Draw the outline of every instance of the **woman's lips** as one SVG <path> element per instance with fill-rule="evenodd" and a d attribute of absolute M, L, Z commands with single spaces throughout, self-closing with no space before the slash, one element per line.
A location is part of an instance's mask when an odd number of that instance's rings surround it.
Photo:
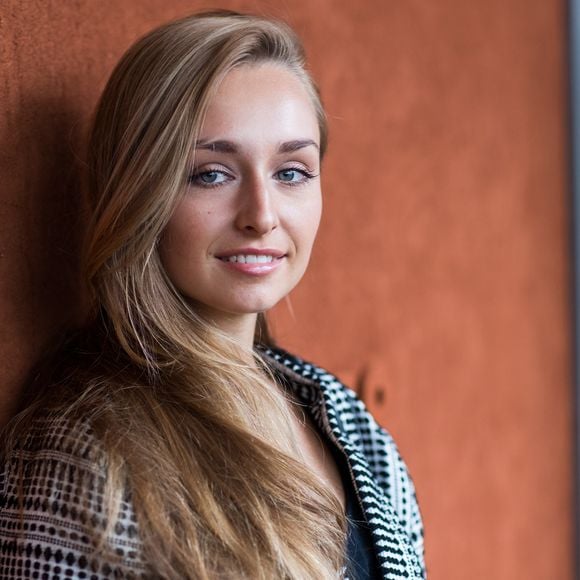
<path fill-rule="evenodd" d="M 242 247 L 221 252 L 215 256 L 221 259 L 228 258 L 235 256 L 241 258 L 250 257 L 269 256 L 275 258 L 279 258 L 286 255 L 285 252 L 278 249 L 270 248 Z"/>
<path fill-rule="evenodd" d="M 271 261 L 268 261 L 268 257 L 264 256 L 260 258 L 256 256 L 245 256 L 243 260 L 238 261 L 238 257 L 226 258 L 217 258 L 224 266 L 230 270 L 246 274 L 252 276 L 263 276 L 272 272 L 278 268 L 286 257 L 285 255 L 278 257 L 274 257 L 270 256 Z"/>
<path fill-rule="evenodd" d="M 279 268 L 282 262 L 288 255 L 278 249 L 270 248 L 242 247 L 225 251 L 216 256 L 229 270 L 238 272 L 252 276 L 263 276 L 268 274 Z"/>

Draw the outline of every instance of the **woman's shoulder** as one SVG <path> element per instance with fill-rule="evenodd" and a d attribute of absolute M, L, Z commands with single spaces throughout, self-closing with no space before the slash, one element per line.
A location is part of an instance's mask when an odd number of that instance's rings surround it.
<path fill-rule="evenodd" d="M 101 470 L 102 451 L 91 425 L 90 421 L 56 412 L 48 412 L 38 411 L 33 414 L 27 414 L 24 418 L 16 417 L 15 421 L 20 424 L 15 426 L 9 425 L 7 430 L 11 442 L 8 452 L 4 452 L 3 458 L 13 461 L 17 458 L 25 462 L 33 461 L 43 457 L 50 457 L 55 460 L 76 463 L 85 467 L 90 470 L 97 471 Z"/>
<path fill-rule="evenodd" d="M 39 413 L 27 420 L 26 427 L 16 431 L 11 443 L 4 452 L 0 464 L 0 577 L 19 577 L 37 571 L 51 578 L 106 578 L 121 573 L 126 577 L 138 577 L 144 569 L 139 554 L 139 542 L 136 518 L 128 494 L 122 497 L 115 520 L 101 547 L 99 543 L 107 526 L 107 514 L 105 497 L 107 480 L 106 457 L 99 440 L 88 421 L 81 419 L 45 413 Z"/>
<path fill-rule="evenodd" d="M 288 380 L 293 380 L 299 384 L 295 388 L 310 387 L 309 398 L 313 400 L 322 396 L 327 410 L 335 421 L 341 432 L 367 455 L 373 465 L 379 465 L 392 461 L 398 464 L 398 470 L 407 472 L 395 441 L 389 431 L 378 423 L 356 392 L 347 385 L 336 375 L 316 364 L 308 361 L 279 347 L 269 347 L 266 351 L 267 356 L 272 360 L 276 361 L 278 369 L 285 374 Z"/>
<path fill-rule="evenodd" d="M 396 450 L 396 444 L 388 431 L 377 423 L 364 402 L 354 390 L 342 381 L 340 377 L 321 366 L 307 360 L 299 355 L 293 354 L 279 347 L 269 347 L 264 350 L 269 359 L 275 362 L 276 368 L 290 380 L 311 388 L 310 398 L 323 397 L 332 414 L 335 415 L 339 426 L 350 438 L 373 451 L 373 446 L 368 447 L 366 437 L 372 432 L 376 432 L 384 445 L 386 442 L 391 449 Z"/>
<path fill-rule="evenodd" d="M 76 419 L 55 413 L 38 412 L 28 413 L 23 417 L 17 417 L 3 432 L 0 469 L 2 474 L 0 482 L 1 501 L 16 500 L 18 486 L 30 487 L 38 495 L 48 497 L 47 491 L 53 488 L 62 487 L 65 481 L 70 486 L 78 485 L 99 487 L 99 480 L 105 477 L 105 456 L 89 422 L 81 419 Z M 41 480 L 42 485 L 28 485 Z"/>

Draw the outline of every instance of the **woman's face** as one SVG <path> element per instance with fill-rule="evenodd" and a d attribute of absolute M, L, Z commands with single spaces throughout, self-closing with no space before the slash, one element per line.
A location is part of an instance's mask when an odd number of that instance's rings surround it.
<path fill-rule="evenodd" d="M 240 67 L 228 73 L 210 104 L 195 150 L 187 189 L 176 209 L 162 237 L 160 248 L 161 258 L 168 275 L 180 292 L 196 304 L 201 313 L 218 322 L 219 318 L 250 315 L 254 322 L 256 313 L 269 309 L 290 292 L 300 280 L 307 266 L 321 216 L 319 129 L 313 105 L 304 86 L 294 73 L 279 65 L 268 63 Z"/>

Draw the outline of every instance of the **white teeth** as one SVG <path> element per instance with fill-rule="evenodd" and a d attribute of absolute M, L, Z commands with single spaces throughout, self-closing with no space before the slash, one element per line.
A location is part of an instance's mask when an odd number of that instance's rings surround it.
<path fill-rule="evenodd" d="M 270 255 L 238 255 L 224 258 L 224 260 L 229 262 L 250 263 L 268 263 L 273 261 L 274 257 Z"/>

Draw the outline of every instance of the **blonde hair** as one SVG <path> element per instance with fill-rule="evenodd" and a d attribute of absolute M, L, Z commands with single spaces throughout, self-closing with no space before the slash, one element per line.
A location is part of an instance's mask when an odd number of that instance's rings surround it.
<path fill-rule="evenodd" d="M 291 411 L 281 388 L 274 388 L 275 379 L 256 350 L 245 354 L 232 338 L 201 318 L 170 282 L 160 262 L 157 241 L 184 189 L 193 142 L 197 139 L 207 106 L 221 80 L 235 67 L 273 61 L 299 76 L 310 95 L 319 120 L 322 153 L 326 146 L 326 122 L 317 89 L 305 69 L 303 49 L 294 32 L 283 22 L 230 12 L 211 12 L 180 19 L 153 30 L 130 48 L 114 70 L 97 107 L 88 149 L 88 184 L 91 216 L 83 256 L 86 283 L 90 293 L 91 325 L 81 333 L 85 353 L 98 353 L 97 360 L 68 367 L 61 412 L 89 419 L 106 452 L 109 493 L 109 521 L 111 525 L 122 489 L 128 485 L 137 513 L 144 554 L 152 574 L 170 578 L 335 579 L 344 561 L 345 519 L 338 500 L 304 464 L 291 434 Z M 264 315 L 260 314 L 255 342 L 270 342 Z"/>

